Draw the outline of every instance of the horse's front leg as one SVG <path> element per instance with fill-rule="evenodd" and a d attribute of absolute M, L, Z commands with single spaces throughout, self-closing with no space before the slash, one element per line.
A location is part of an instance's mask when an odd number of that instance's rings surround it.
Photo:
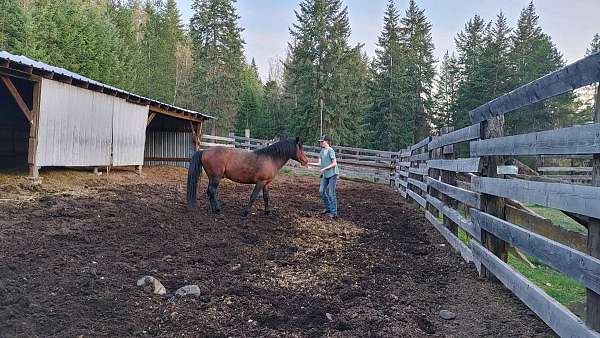
<path fill-rule="evenodd" d="M 221 210 L 219 203 L 217 199 L 217 190 L 220 180 L 221 179 L 215 178 L 211 178 L 209 181 L 207 192 L 209 199 L 210 206 L 213 213 L 218 214 L 222 211 Z"/>
<path fill-rule="evenodd" d="M 250 200 L 247 206 L 245 207 L 244 212 L 244 217 L 246 217 L 250 214 L 252 207 L 253 204 L 256 200 L 257 199 L 260 192 L 264 185 L 264 182 L 260 182 L 255 185 L 255 186 L 253 191 L 250 197 Z"/>

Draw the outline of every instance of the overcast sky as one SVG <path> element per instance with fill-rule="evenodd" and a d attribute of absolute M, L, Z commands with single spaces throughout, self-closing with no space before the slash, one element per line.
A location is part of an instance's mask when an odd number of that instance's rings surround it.
<path fill-rule="evenodd" d="M 241 17 L 240 24 L 244 29 L 243 38 L 246 42 L 245 54 L 248 59 L 255 58 L 262 76 L 266 79 L 270 60 L 284 56 L 289 34 L 288 28 L 295 22 L 294 10 L 298 8 L 299 1 L 287 0 L 237 0 L 238 13 Z M 600 32 L 600 0 L 537 0 L 535 3 L 543 30 L 550 35 L 568 62 L 572 62 L 582 57 L 594 34 Z M 493 20 L 499 11 L 503 11 L 514 28 L 520 12 L 531 0 L 417 0 L 418 5 L 423 8 L 433 28 L 433 39 L 435 46 L 435 56 L 438 61 L 447 50 L 454 51 L 454 37 L 464 26 L 467 20 L 477 14 L 488 20 Z M 373 56 L 376 45 L 377 37 L 382 29 L 384 13 L 388 0 L 343 0 L 348 7 L 352 32 L 351 44 L 363 43 L 369 56 Z M 192 13 L 191 6 L 192 0 L 177 0 L 184 23 L 188 23 Z M 408 4 L 408 0 L 395 0 L 403 15 Z"/>

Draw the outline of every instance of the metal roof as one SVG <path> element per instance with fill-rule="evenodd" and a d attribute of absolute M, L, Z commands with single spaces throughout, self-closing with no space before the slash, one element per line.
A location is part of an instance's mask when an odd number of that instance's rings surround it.
<path fill-rule="evenodd" d="M 52 66 L 42 62 L 36 61 L 24 56 L 12 54 L 6 51 L 0 51 L 0 69 L 3 67 L 9 69 L 31 73 L 47 78 L 65 80 L 70 80 L 75 81 L 75 85 L 80 84 L 87 85 L 86 87 L 91 90 L 113 92 L 119 95 L 124 96 L 131 101 L 137 101 L 142 104 L 146 104 L 150 106 L 158 107 L 162 109 L 179 113 L 186 115 L 194 115 L 203 119 L 212 119 L 213 117 L 205 114 L 175 106 L 128 92 L 124 90 L 107 85 L 93 80 L 67 70 L 59 67 Z"/>

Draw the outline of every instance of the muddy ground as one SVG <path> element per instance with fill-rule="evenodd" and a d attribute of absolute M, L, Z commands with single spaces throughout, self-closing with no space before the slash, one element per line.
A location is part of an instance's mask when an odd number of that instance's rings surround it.
<path fill-rule="evenodd" d="M 225 213 L 221 218 L 208 214 L 204 199 L 198 212 L 187 212 L 184 205 L 184 170 L 163 167 L 146 169 L 143 178 L 128 171 L 98 177 L 84 172 L 45 172 L 43 186 L 32 188 L 25 179 L 3 176 L 0 182 L 0 337 L 127 337 L 131 336 L 202 337 L 314 337 L 318 336 L 351 337 L 383 336 L 388 337 L 546 337 L 552 335 L 550 330 L 503 287 L 478 279 L 476 270 L 462 261 L 424 218 L 390 189 L 380 185 L 343 181 L 339 185 L 340 220 L 335 221 L 319 216 L 318 178 L 281 175 L 270 189 L 274 215 L 266 216 L 259 212 L 246 219 L 240 216 L 252 187 L 225 182 L 219 190 Z M 145 275 L 152 275 L 163 281 L 169 295 L 154 295 L 136 286 L 136 280 Z M 187 284 L 199 284 L 202 296 L 171 299 L 170 293 Z M 444 321 L 438 315 L 442 308 L 454 312 L 457 319 Z"/>

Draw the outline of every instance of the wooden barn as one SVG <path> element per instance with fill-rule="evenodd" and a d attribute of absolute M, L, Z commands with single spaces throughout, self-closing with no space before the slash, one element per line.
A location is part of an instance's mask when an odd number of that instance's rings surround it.
<path fill-rule="evenodd" d="M 39 167 L 98 167 L 143 166 L 147 135 L 156 129 L 162 130 L 163 139 L 153 138 L 152 149 L 159 147 L 165 156 L 177 156 L 168 144 L 160 145 L 162 141 L 168 142 L 172 138 L 168 131 L 189 130 L 191 150 L 199 144 L 203 122 L 212 117 L 147 98 L 97 82 L 66 70 L 0 50 L 0 168 L 18 168 L 28 166 L 31 177 L 37 178 Z"/>

